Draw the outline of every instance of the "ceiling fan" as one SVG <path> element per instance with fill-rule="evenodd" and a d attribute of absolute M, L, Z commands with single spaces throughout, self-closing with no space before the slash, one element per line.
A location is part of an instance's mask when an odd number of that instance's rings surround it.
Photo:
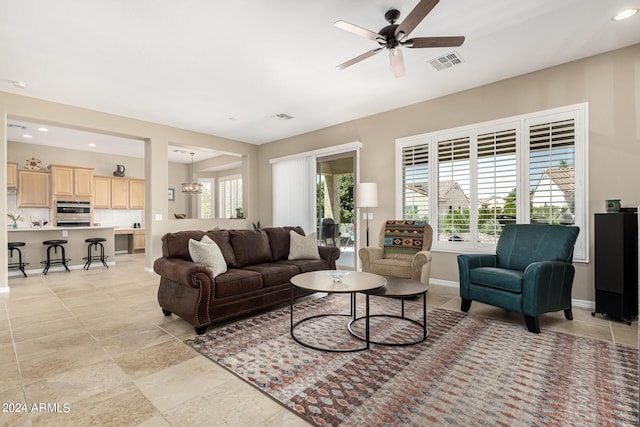
<path fill-rule="evenodd" d="M 417 27 L 426 16 L 437 4 L 440 0 L 421 0 L 400 24 L 396 23 L 401 14 L 397 9 L 391 9 L 386 12 L 384 17 L 389 24 L 376 33 L 345 21 L 335 21 L 334 26 L 360 36 L 365 37 L 377 42 L 380 46 L 337 66 L 341 70 L 379 53 L 385 47 L 390 53 L 390 67 L 396 78 L 405 75 L 405 64 L 400 47 L 415 48 L 456 47 L 461 45 L 465 41 L 465 36 L 424 37 L 408 38 L 409 34 Z"/>

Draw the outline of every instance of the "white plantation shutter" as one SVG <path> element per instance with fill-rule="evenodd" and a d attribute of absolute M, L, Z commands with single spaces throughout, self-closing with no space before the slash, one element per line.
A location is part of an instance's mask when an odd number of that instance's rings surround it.
<path fill-rule="evenodd" d="M 402 206 L 403 218 L 408 219 L 418 219 L 428 221 L 429 195 L 428 189 L 429 181 L 429 147 L 428 143 L 419 144 L 408 146 L 402 149 Z"/>
<path fill-rule="evenodd" d="M 517 210 L 515 200 L 509 200 L 509 196 L 513 195 L 516 187 L 517 173 L 517 160 L 516 156 L 517 130 L 512 128 L 505 130 L 480 134 L 477 138 L 477 192 L 479 211 L 477 223 L 479 231 L 477 241 L 483 243 L 496 243 L 502 228 L 506 224 L 511 222 L 515 223 Z"/>
<path fill-rule="evenodd" d="M 437 190 L 438 202 L 438 241 L 470 241 L 469 214 L 469 201 L 468 197 L 471 181 L 470 158 L 470 137 L 465 137 L 447 140 L 438 141 L 438 186 Z"/>
<path fill-rule="evenodd" d="M 588 133 L 587 104 L 583 103 L 534 113 L 398 139 L 396 143 L 396 181 L 397 195 L 396 216 L 409 219 L 427 218 L 435 231 L 433 250 L 490 250 L 498 239 L 503 226 L 509 223 L 546 223 L 579 226 L 580 232 L 574 250 L 574 260 L 588 261 L 589 221 L 587 205 L 587 153 Z"/>
<path fill-rule="evenodd" d="M 531 191 L 530 216 L 530 223 L 556 223 L 573 224 L 575 215 L 575 120 L 571 118 L 566 120 L 552 121 L 532 125 L 528 125 L 529 139 L 529 180 Z"/>

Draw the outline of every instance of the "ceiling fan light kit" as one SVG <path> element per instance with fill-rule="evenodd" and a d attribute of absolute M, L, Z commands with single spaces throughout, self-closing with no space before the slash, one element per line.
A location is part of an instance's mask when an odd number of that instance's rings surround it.
<path fill-rule="evenodd" d="M 425 37 L 407 38 L 410 34 L 422 21 L 426 16 L 437 4 L 440 0 L 421 0 L 400 24 L 395 24 L 401 15 L 397 9 L 390 9 L 384 14 L 385 19 L 389 24 L 376 33 L 345 21 L 336 21 L 334 26 L 362 37 L 368 38 L 378 43 L 380 47 L 369 51 L 341 64 L 336 67 L 342 70 L 380 52 L 383 48 L 390 51 L 390 67 L 396 78 L 404 75 L 406 70 L 401 47 L 415 48 L 457 47 L 463 44 L 465 36 Z"/>

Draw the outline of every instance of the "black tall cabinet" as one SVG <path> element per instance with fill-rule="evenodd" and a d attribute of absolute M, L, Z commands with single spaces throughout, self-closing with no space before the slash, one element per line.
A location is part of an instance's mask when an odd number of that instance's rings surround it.
<path fill-rule="evenodd" d="M 629 212 L 617 213 L 595 214 L 595 278 L 596 306 L 595 313 L 602 313 L 610 317 L 624 319 L 629 325 L 638 313 L 638 222 L 637 213 Z"/>

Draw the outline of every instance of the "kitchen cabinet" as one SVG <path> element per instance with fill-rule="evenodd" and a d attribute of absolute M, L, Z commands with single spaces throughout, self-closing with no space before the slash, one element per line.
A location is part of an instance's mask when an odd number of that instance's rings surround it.
<path fill-rule="evenodd" d="M 12 162 L 8 162 L 7 165 L 7 188 L 17 188 L 18 180 L 17 173 L 18 167 L 17 163 Z"/>
<path fill-rule="evenodd" d="M 48 208 L 50 205 L 50 172 L 27 170 L 18 170 L 18 189 L 17 206 L 27 208 Z"/>
<path fill-rule="evenodd" d="M 144 180 L 136 179 L 129 179 L 129 209 L 144 209 L 145 195 L 145 189 Z"/>
<path fill-rule="evenodd" d="M 77 196 L 84 197 L 91 197 L 93 194 L 93 169 L 68 166 L 50 165 L 52 192 L 53 196 L 73 197 Z"/>
<path fill-rule="evenodd" d="M 129 253 L 134 253 L 137 251 L 144 251 L 145 247 L 145 234 L 144 230 L 134 230 L 132 235 L 129 235 Z"/>
<path fill-rule="evenodd" d="M 111 182 L 111 209 L 144 209 L 144 180 L 140 179 L 116 178 L 110 178 Z"/>
<path fill-rule="evenodd" d="M 107 209 L 111 208 L 111 178 L 102 176 L 94 176 L 94 209 Z"/>
<path fill-rule="evenodd" d="M 129 205 L 129 180 L 122 178 L 111 178 L 111 209 L 128 209 Z"/>

